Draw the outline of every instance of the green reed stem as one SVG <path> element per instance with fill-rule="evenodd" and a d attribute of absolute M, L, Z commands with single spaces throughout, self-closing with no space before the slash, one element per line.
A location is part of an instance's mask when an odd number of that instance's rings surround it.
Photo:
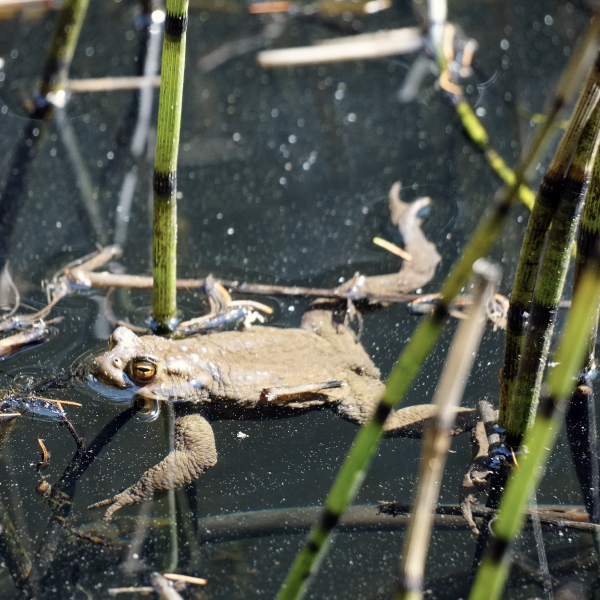
<path fill-rule="evenodd" d="M 567 270 L 583 204 L 589 185 L 598 147 L 598 136 L 600 128 L 600 105 L 597 105 L 580 137 L 576 152 L 561 188 L 559 204 L 553 218 L 535 288 L 533 300 L 530 306 L 530 314 L 513 394 L 509 401 L 506 423 L 508 445 L 517 446 L 532 418 L 539 396 L 542 379 L 550 347 L 559 302 L 562 296 Z"/>
<path fill-rule="evenodd" d="M 499 424 L 505 428 L 509 429 L 509 422 L 516 423 L 509 409 L 515 389 L 525 335 L 526 315 L 530 311 L 538 268 L 547 233 L 560 201 L 560 193 L 566 170 L 582 132 L 600 97 L 600 55 L 598 55 L 587 78 L 571 118 L 554 157 L 542 181 L 528 224 L 523 243 L 512 292 L 507 323 L 499 419 Z M 516 427 L 514 435 L 519 436 L 520 428 Z"/>
<path fill-rule="evenodd" d="M 156 152 L 154 176 L 153 255 L 153 316 L 156 332 L 171 331 L 175 324 L 177 307 L 176 286 L 177 206 L 176 202 L 177 186 L 177 162 L 179 142 L 185 59 L 186 35 L 188 16 L 188 0 L 168 0 L 164 29 L 164 34 Z"/>
<path fill-rule="evenodd" d="M 439 336 L 451 301 L 467 283 L 474 262 L 486 254 L 499 235 L 510 208 L 518 199 L 518 192 L 527 172 L 547 146 L 560 110 L 571 101 L 575 88 L 571 84 L 578 79 L 582 63 L 589 64 L 589 48 L 594 45 L 600 31 L 598 23 L 589 27 L 584 40 L 563 72 L 556 91 L 549 104 L 547 119 L 538 131 L 516 169 L 514 182 L 504 190 L 496 204 L 480 224 L 445 282 L 437 309 L 420 323 L 410 340 L 403 350 L 386 383 L 386 389 L 370 421 L 360 429 L 351 448 L 347 454 L 330 491 L 320 521 L 312 528 L 305 545 L 296 558 L 277 596 L 277 600 L 293 600 L 302 596 L 310 579 L 318 570 L 319 565 L 325 554 L 332 532 L 341 516 L 362 485 L 368 467 L 382 435 L 383 424 L 395 405 L 402 399 Z"/>
<path fill-rule="evenodd" d="M 575 296 L 565 331 L 555 355 L 556 366 L 548 376 L 548 395 L 540 402 L 534 424 L 526 433 L 522 444 L 528 452 L 520 455 L 519 470 L 513 470 L 500 505 L 499 514 L 493 526 L 495 535 L 478 571 L 468 600 L 494 600 L 499 598 L 508 574 L 510 560 L 508 552 L 509 544 L 521 529 L 525 518 L 524 510 L 531 494 L 537 487 L 542 476 L 544 467 L 555 443 L 566 401 L 574 390 L 577 375 L 585 358 L 591 330 L 597 313 L 600 300 L 600 263 L 596 260 L 585 271 Z"/>

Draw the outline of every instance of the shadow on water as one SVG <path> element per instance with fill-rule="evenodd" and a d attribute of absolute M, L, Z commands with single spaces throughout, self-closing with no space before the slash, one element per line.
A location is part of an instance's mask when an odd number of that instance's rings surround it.
<path fill-rule="evenodd" d="M 422 227 L 443 258 L 434 277 L 423 292 L 436 292 L 499 185 L 481 155 L 470 145 L 432 77 L 424 79 L 413 101 L 401 105 L 397 94 L 417 56 L 265 71 L 256 64 L 254 48 L 204 71 L 197 65 L 224 43 L 251 38 L 257 45 L 272 17 L 225 11 L 228 2 L 191 4 L 179 167 L 179 276 L 221 278 L 333 288 L 359 270 L 366 275 L 398 271 L 399 261 L 370 242 L 376 235 L 399 243 L 387 220 L 385 197 L 394 181 L 403 182 L 406 202 L 428 194 L 433 201 Z M 40 598 L 108 598 L 109 586 L 148 585 L 148 572 L 171 568 L 209 580 L 202 592 L 187 590 L 188 598 L 274 597 L 303 538 L 299 533 L 204 544 L 197 520 L 227 513 L 320 505 L 357 429 L 326 411 L 277 420 L 219 421 L 213 425 L 220 462 L 187 489 L 120 512 L 109 524 L 85 507 L 124 488 L 167 454 L 171 444 L 168 410 L 154 420 L 136 417 L 124 400 L 107 397 L 82 382 L 61 389 L 53 396 L 83 404 L 66 410 L 77 432 L 94 450 L 73 457 L 73 439 L 59 422 L 21 416 L 0 456 L 0 498 L 37 570 L 35 583 Z M 24 305 L 39 309 L 47 302 L 39 283 L 69 261 L 93 251 L 97 242 L 112 241 L 119 226 L 124 239 L 123 258 L 109 267 L 116 272 L 151 273 L 151 195 L 157 92 L 153 91 L 147 141 L 137 155 L 130 149 L 142 101 L 138 91 L 77 94 L 64 110 L 91 187 L 87 193 L 56 121 L 49 121 L 11 216 L 0 205 L 0 220 L 10 218 L 10 232 L 1 246 Z M 584 4 L 515 2 L 452 5 L 450 18 L 479 43 L 472 76 L 465 84 L 465 93 L 483 121 L 498 152 L 513 165 L 534 125 L 531 116 L 539 112 L 589 14 Z M 25 122 L 21 102 L 33 88 L 55 18 L 54 11 L 24 12 L 0 22 L 0 189 L 4 188 Z M 103 313 L 104 291 L 65 298 L 52 313 L 63 318 L 45 343 L 5 360 L 0 367 L 0 389 L 12 389 L 14 378 L 41 380 L 69 368 L 78 357 L 103 352 L 111 329 Z M 381 598 L 392 590 L 403 532 L 340 532 L 308 596 L 312 598 Z M 133 0 L 91 4 L 71 69 L 72 78 L 139 75 L 148 41 Z M 356 503 L 375 504 L 380 500 L 411 501 L 420 453 L 419 440 L 384 440 Z M 428 599 L 463 597 L 476 542 L 468 530 L 438 530 L 432 537 L 426 586 Z M 404 306 L 394 305 L 365 314 L 361 343 L 385 376 L 418 321 Z M 556 530 L 545 533 L 551 571 L 559 583 L 587 582 L 585 572 L 591 540 L 587 533 Z M 496 402 L 504 335 L 487 331 L 464 400 L 470 407 L 484 397 Z M 581 504 L 576 478 L 562 437 L 538 495 L 538 503 Z M 519 207 L 491 255 L 504 268 L 503 294 L 510 289 L 527 213 Z M 532 534 L 526 530 L 517 545 L 523 567 L 514 573 L 506 598 L 529 598 L 541 594 L 541 585 L 532 574 L 536 558 Z M 430 401 L 432 396 L 455 325 L 451 325 L 405 399 L 411 405 Z M 385 12 L 366 16 L 344 16 L 341 21 L 362 32 L 417 24 L 408 3 L 397 3 Z M 335 35 L 322 22 L 284 19 L 279 36 L 266 42 L 279 47 L 297 46 Z M 441 493 L 441 502 L 453 504 L 470 452 L 466 439 L 455 439 Z M 120 318 L 143 324 L 151 304 L 150 292 L 116 291 L 111 309 Z M 71 497 L 52 515 L 51 504 L 36 494 L 40 437 L 52 455 L 43 476 Z M 268 323 L 296 328 L 309 300 L 274 296 L 265 300 L 275 309 Z M 208 311 L 202 293 L 181 292 L 179 306 L 186 317 Z M 136 177 L 124 234 L 119 219 L 125 179 L 133 171 Z M 6 564 L 0 560 L 0 598 L 18 598 Z M 103 546 L 63 528 L 57 514 L 76 532 L 110 542 Z M 90 219 L 89 198 L 98 211 L 99 224 Z M 581 553 L 578 565 L 566 562 Z"/>

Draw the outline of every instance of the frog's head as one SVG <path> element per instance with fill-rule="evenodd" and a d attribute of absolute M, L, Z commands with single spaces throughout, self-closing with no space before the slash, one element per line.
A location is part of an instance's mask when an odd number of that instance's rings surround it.
<path fill-rule="evenodd" d="M 198 398 L 202 394 L 201 390 L 209 386 L 213 379 L 209 374 L 187 360 L 183 349 L 176 342 L 156 336 L 147 336 L 139 337 L 126 327 L 117 327 L 109 340 L 109 351 L 94 360 L 91 374 L 102 383 L 108 386 L 120 389 L 132 388 L 135 392 L 135 396 L 143 400 L 169 400 L 173 401 Z"/>

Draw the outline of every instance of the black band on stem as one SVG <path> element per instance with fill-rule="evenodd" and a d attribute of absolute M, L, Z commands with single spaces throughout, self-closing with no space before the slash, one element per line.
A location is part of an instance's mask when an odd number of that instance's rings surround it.
<path fill-rule="evenodd" d="M 173 37 L 181 37 L 187 32 L 188 17 L 187 13 L 180 16 L 177 16 L 167 13 L 164 23 L 164 32 L 166 36 Z"/>
<path fill-rule="evenodd" d="M 166 174 L 155 172 L 154 173 L 154 180 L 153 185 L 154 191 L 157 195 L 165 197 L 170 197 L 175 194 L 177 186 L 177 172 L 175 171 Z"/>

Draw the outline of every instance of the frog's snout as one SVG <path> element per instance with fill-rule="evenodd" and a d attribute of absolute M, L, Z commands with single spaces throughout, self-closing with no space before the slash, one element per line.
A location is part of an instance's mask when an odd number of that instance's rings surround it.
<path fill-rule="evenodd" d="M 109 355 L 95 361 L 95 366 L 93 373 L 99 381 L 107 385 L 121 389 L 124 389 L 130 386 L 130 385 L 124 376 L 125 363 L 121 357 Z"/>

